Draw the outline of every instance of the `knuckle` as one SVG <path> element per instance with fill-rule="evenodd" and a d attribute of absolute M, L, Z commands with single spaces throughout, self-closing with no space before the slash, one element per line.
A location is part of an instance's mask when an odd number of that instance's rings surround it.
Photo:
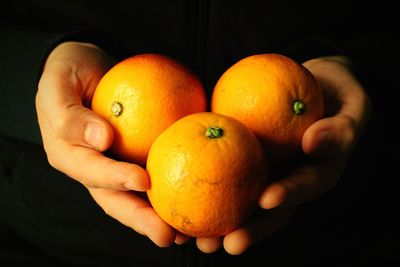
<path fill-rule="evenodd" d="M 36 95 L 35 96 L 35 107 L 39 117 L 45 113 L 45 109 L 44 104 L 43 94 L 40 89 L 39 89 Z"/>
<path fill-rule="evenodd" d="M 42 96 L 40 88 L 40 84 L 38 87 L 38 90 L 35 96 L 35 104 L 36 106 L 40 106 L 40 105 L 42 101 Z"/>
<path fill-rule="evenodd" d="M 93 189 L 107 188 L 108 187 L 104 186 L 104 181 L 110 179 L 106 179 L 107 175 L 103 165 L 102 166 L 102 162 L 100 162 L 96 159 L 94 155 L 87 155 L 86 160 L 87 160 L 86 169 L 86 170 L 81 173 L 79 177 L 79 182 L 86 187 L 89 187 Z"/>
<path fill-rule="evenodd" d="M 108 216 L 113 217 L 112 213 L 110 208 L 108 207 L 103 206 L 102 209 L 104 213 Z"/>
<path fill-rule="evenodd" d="M 97 189 L 101 187 L 95 183 L 92 182 L 91 179 L 86 176 L 83 176 L 78 179 L 81 184 L 86 187 L 89 187 L 93 189 Z"/>
<path fill-rule="evenodd" d="M 48 76 L 46 71 L 44 70 L 38 82 L 38 92 L 41 92 L 46 86 L 47 79 L 46 79 Z"/>
<path fill-rule="evenodd" d="M 340 121 L 339 125 L 339 129 L 342 133 L 343 139 L 342 138 L 343 144 L 343 150 L 346 150 L 352 147 L 356 141 L 357 137 L 357 131 L 356 122 L 352 117 L 348 116 L 343 116 Z"/>
<path fill-rule="evenodd" d="M 351 117 L 347 115 L 344 115 L 340 117 L 339 126 L 341 130 L 350 131 L 354 131 L 356 127 L 356 123 L 354 119 Z"/>
<path fill-rule="evenodd" d="M 69 119 L 67 115 L 61 115 L 63 116 L 58 116 L 57 120 L 52 121 L 52 127 L 54 132 L 57 137 L 62 138 L 64 137 L 66 132 L 68 132 L 68 130 L 70 127 Z"/>
<path fill-rule="evenodd" d="M 47 158 L 49 165 L 55 169 L 60 171 L 60 169 L 59 165 L 56 160 L 52 157 L 48 155 L 47 154 Z"/>
<path fill-rule="evenodd" d="M 60 170 L 60 168 L 57 162 L 56 158 L 52 152 L 51 146 L 46 142 L 44 142 L 43 146 L 47 159 L 48 162 L 50 166 L 57 170 Z"/>

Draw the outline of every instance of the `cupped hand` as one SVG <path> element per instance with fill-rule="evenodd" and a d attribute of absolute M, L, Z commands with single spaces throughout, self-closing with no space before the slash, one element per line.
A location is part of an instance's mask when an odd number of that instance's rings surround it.
<path fill-rule="evenodd" d="M 304 134 L 302 140 L 302 147 L 306 156 L 305 163 L 292 169 L 289 174 L 274 180 L 264 190 L 259 200 L 259 205 L 264 210 L 256 214 L 247 224 L 223 237 L 219 238 L 197 238 L 197 245 L 200 250 L 207 253 L 214 252 L 223 246 L 226 251 L 231 254 L 241 254 L 254 243 L 269 237 L 288 222 L 298 205 L 314 199 L 335 186 L 339 179 L 354 148 L 363 132 L 369 118 L 371 110 L 371 105 L 368 97 L 363 87 L 353 74 L 347 59 L 340 56 L 333 56 L 309 60 L 303 64 L 317 79 L 324 93 L 325 111 L 325 117 L 311 125 Z"/>
<path fill-rule="evenodd" d="M 49 54 L 44 67 L 36 97 L 36 108 L 44 146 L 49 162 L 53 167 L 81 183 L 87 188 L 94 199 L 103 209 L 107 214 L 139 233 L 147 236 L 159 246 L 164 247 L 173 244 L 175 237 L 179 241 L 180 237 L 172 228 L 162 221 L 149 204 L 138 192 L 147 190 L 149 186 L 149 178 L 145 170 L 137 165 L 108 158 L 102 153 L 109 148 L 113 141 L 113 130 L 110 124 L 103 118 L 93 112 L 89 107 L 95 89 L 100 79 L 115 62 L 98 47 L 88 43 L 66 42 L 59 45 Z"/>

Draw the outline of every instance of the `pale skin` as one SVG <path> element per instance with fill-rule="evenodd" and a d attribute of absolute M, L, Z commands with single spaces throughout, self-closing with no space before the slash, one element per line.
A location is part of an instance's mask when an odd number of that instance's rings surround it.
<path fill-rule="evenodd" d="M 90 101 L 98 81 L 115 62 L 103 51 L 95 45 L 75 42 L 65 42 L 56 47 L 48 57 L 39 84 L 36 100 L 37 113 L 45 150 L 50 164 L 55 168 L 81 183 L 86 187 L 93 198 L 108 215 L 150 239 L 158 246 L 163 247 L 185 243 L 190 238 L 178 232 L 161 220 L 143 196 L 145 190 L 149 189 L 150 182 L 145 170 L 137 165 L 108 158 L 102 153 L 108 149 L 113 141 L 113 131 L 107 121 L 90 110 Z M 349 70 L 346 58 L 339 56 L 312 59 L 302 64 L 316 76 L 324 92 L 327 117 L 316 122 L 307 129 L 302 140 L 302 149 L 310 157 L 307 164 L 296 168 L 288 175 L 268 185 L 259 199 L 259 204 L 262 210 L 245 225 L 223 237 L 215 238 L 196 238 L 198 249 L 206 253 L 214 252 L 222 247 L 230 254 L 241 254 L 253 244 L 272 235 L 289 221 L 297 205 L 314 199 L 334 186 L 339 179 L 353 149 L 363 132 L 369 117 L 371 107 L 369 99 L 362 86 Z"/>

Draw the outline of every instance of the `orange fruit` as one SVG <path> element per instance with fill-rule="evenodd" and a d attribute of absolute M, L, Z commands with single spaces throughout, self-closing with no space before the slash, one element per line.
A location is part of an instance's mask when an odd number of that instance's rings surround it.
<path fill-rule="evenodd" d="M 323 97 L 322 92 L 314 76 L 304 67 L 292 59 L 278 54 L 260 54 L 247 57 L 239 61 L 225 71 L 216 84 L 212 96 L 211 111 L 233 117 L 242 122 L 254 132 L 273 159 L 282 159 L 291 157 L 301 151 L 301 140 L 306 129 L 313 123 L 323 117 Z"/>
<path fill-rule="evenodd" d="M 267 162 L 262 148 L 254 134 L 244 125 L 237 120 L 229 117 L 209 112 L 204 112 L 187 116 L 177 121 L 164 131 L 156 140 L 151 147 L 147 162 L 147 169 L 151 182 L 151 188 L 147 192 L 150 201 L 157 214 L 166 222 L 181 232 L 194 237 L 217 237 L 227 234 L 242 225 L 251 215 L 257 206 L 259 197 L 267 179 Z"/>
<path fill-rule="evenodd" d="M 151 145 L 159 134 L 175 121 L 182 117 L 192 113 L 206 111 L 206 97 L 204 89 L 197 76 L 175 60 L 161 54 L 141 54 L 126 59 L 118 63 L 103 76 L 96 89 L 92 101 L 92 110 L 109 120 L 114 129 L 114 141 L 110 150 L 115 154 L 125 160 L 144 165 Z"/>

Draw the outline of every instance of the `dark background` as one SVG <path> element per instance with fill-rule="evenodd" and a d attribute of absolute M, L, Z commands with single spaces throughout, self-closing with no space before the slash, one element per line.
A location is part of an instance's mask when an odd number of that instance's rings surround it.
<path fill-rule="evenodd" d="M 394 4 L 384 1 L 369 3 L 353 1 L 243 1 L 177 1 L 85 1 L 15 1 L 1 4 L 0 13 L 0 216 L 0 264 L 45 263 L 126 263 L 156 265 L 221 266 L 247 265 L 251 262 L 262 262 L 270 266 L 318 264 L 323 265 L 400 265 L 398 205 L 398 125 L 399 51 L 398 17 Z M 240 257 L 228 257 L 223 251 L 210 255 L 199 253 L 192 242 L 178 248 L 158 249 L 149 241 L 104 215 L 82 187 L 71 179 L 49 167 L 41 142 L 34 105 L 37 81 L 47 53 L 62 40 L 92 41 L 98 44 L 117 59 L 144 52 L 159 52 L 180 60 L 198 74 L 210 94 L 215 83 L 224 70 L 239 59 L 252 54 L 268 52 L 282 52 L 300 61 L 317 56 L 343 52 L 355 62 L 355 71 L 371 97 L 373 108 L 371 119 L 338 185 L 317 200 L 301 206 L 289 225 L 269 240 L 256 245 Z"/>

